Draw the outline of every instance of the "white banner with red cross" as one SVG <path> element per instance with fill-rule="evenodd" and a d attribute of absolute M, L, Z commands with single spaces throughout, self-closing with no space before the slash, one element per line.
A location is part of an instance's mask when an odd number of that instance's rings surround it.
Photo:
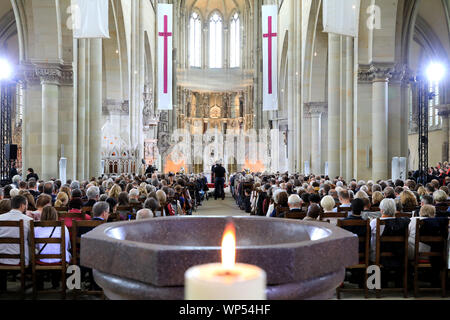
<path fill-rule="evenodd" d="M 263 111 L 269 111 L 278 110 L 278 36 L 277 32 L 278 28 L 278 9 L 277 5 L 264 5 L 262 8 L 262 19 L 263 53 Z"/>
<path fill-rule="evenodd" d="M 157 9 L 157 18 L 158 30 L 157 34 L 158 38 L 158 110 L 172 110 L 172 93 L 173 89 L 172 82 L 173 77 L 172 58 L 173 23 L 173 4 L 158 4 Z"/>

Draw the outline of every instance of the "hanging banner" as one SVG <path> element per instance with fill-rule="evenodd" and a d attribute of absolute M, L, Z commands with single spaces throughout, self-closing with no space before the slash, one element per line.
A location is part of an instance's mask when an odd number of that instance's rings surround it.
<path fill-rule="evenodd" d="M 324 32 L 332 33 L 346 36 L 357 37 L 358 35 L 360 6 L 361 0 L 323 0 L 323 20 Z"/>
<path fill-rule="evenodd" d="M 263 45 L 263 111 L 269 111 L 278 110 L 278 41 L 278 36 L 277 32 L 278 26 L 278 10 L 277 5 L 264 5 L 262 8 L 262 23 Z"/>
<path fill-rule="evenodd" d="M 72 22 L 73 34 L 74 38 L 109 38 L 109 0 L 72 0 L 72 4 L 70 10 Z"/>
<path fill-rule="evenodd" d="M 158 34 L 157 32 L 158 40 L 158 110 L 172 110 L 172 76 L 173 78 L 172 69 L 172 55 L 173 25 L 173 4 L 158 4 L 157 10 L 158 14 Z"/>

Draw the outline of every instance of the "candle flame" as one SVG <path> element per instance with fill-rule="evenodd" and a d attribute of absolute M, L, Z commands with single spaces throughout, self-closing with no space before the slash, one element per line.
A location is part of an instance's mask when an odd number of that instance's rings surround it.
<path fill-rule="evenodd" d="M 233 224 L 229 223 L 226 228 L 224 234 L 222 242 L 222 266 L 226 269 L 231 269 L 234 267 L 235 263 L 236 249 L 236 245 L 235 228 Z"/>

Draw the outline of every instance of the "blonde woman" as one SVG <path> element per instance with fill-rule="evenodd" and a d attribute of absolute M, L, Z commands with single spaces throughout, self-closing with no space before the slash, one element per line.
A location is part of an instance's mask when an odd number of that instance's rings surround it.
<path fill-rule="evenodd" d="M 109 197 L 115 199 L 117 201 L 118 201 L 119 195 L 122 191 L 121 187 L 117 184 L 114 184 L 110 190 L 108 194 Z"/>
<path fill-rule="evenodd" d="M 139 199 L 143 198 L 146 199 L 148 195 L 147 192 L 146 188 L 141 186 L 138 187 L 139 195 Z"/>
<path fill-rule="evenodd" d="M 60 189 L 60 192 L 63 192 L 67 194 L 68 198 L 69 201 L 71 198 L 71 190 L 70 188 L 66 186 L 62 186 Z"/>
<path fill-rule="evenodd" d="M 69 198 L 67 194 L 64 192 L 60 192 L 57 194 L 57 198 L 54 205 L 56 208 L 65 207 L 68 205 Z"/>
<path fill-rule="evenodd" d="M 415 210 L 418 205 L 416 197 L 411 191 L 407 190 L 404 191 L 400 193 L 400 207 L 403 212 L 411 212 Z"/>
<path fill-rule="evenodd" d="M 426 189 L 422 186 L 420 186 L 417 190 L 417 192 L 419 195 L 421 197 L 425 195 L 427 195 L 427 193 Z"/>
<path fill-rule="evenodd" d="M 384 198 L 384 195 L 379 191 L 374 191 L 372 195 L 372 207 L 379 207 L 379 206 L 381 202 Z"/>
<path fill-rule="evenodd" d="M 367 193 L 365 191 L 361 190 L 359 191 L 355 194 L 355 199 L 369 199 L 369 197 Z"/>
<path fill-rule="evenodd" d="M 158 217 L 164 216 L 164 208 L 166 204 L 167 200 L 167 197 L 164 191 L 160 190 L 159 189 L 156 193 L 156 196 L 159 203 L 159 209 L 155 212 L 155 216 Z"/>

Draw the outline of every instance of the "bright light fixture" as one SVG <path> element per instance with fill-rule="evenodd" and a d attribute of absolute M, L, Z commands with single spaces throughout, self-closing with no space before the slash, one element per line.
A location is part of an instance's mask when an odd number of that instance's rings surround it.
<path fill-rule="evenodd" d="M 0 80 L 10 79 L 12 72 L 12 68 L 8 61 L 6 59 L 0 58 Z"/>
<path fill-rule="evenodd" d="M 429 81 L 436 82 L 438 82 L 444 77 L 445 73 L 445 68 L 442 64 L 438 63 L 431 63 L 428 67 L 426 71 L 427 79 L 428 77 Z"/>

